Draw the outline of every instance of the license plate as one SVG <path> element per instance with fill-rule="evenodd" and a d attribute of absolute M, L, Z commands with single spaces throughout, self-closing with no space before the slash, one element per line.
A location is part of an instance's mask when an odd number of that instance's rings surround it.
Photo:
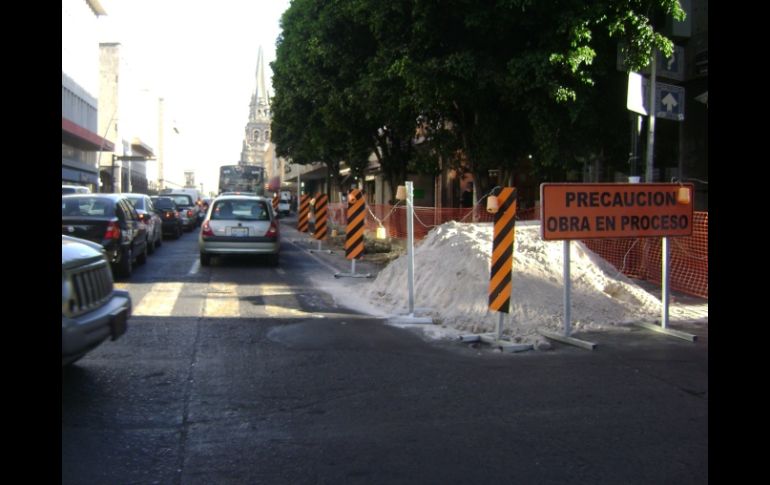
<path fill-rule="evenodd" d="M 123 310 L 113 316 L 115 317 L 110 321 L 111 337 L 112 340 L 115 340 L 126 332 L 127 326 L 127 310 Z"/>
<path fill-rule="evenodd" d="M 248 234 L 248 228 L 240 227 L 232 227 L 231 230 L 231 235 L 234 236 L 247 236 Z"/>

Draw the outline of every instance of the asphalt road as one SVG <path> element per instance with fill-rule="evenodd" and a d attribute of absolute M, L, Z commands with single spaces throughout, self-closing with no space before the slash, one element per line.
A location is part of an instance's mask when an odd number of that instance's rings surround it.
<path fill-rule="evenodd" d="M 122 285 L 130 290 L 136 311 L 123 338 L 104 344 L 62 373 L 62 484 L 250 484 L 459 483 L 702 484 L 708 482 L 708 328 L 695 328 L 699 341 L 692 343 L 637 329 L 581 336 L 601 343 L 594 352 L 558 344 L 551 351 L 504 354 L 462 343 L 426 341 L 416 333 L 343 308 L 310 280 L 332 276 L 328 264 L 346 268 L 340 256 L 321 255 L 324 265 L 291 242 L 292 230 L 285 228 L 281 265 L 275 269 L 258 260 L 239 258 L 215 260 L 210 268 L 197 267 L 196 232 L 166 243 Z"/>

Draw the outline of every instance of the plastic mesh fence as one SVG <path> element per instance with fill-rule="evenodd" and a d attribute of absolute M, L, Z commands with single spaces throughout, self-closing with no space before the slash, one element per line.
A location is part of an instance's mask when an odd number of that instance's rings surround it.
<path fill-rule="evenodd" d="M 694 212 L 692 237 L 670 237 L 671 254 L 670 261 L 670 283 L 673 290 L 708 299 L 708 212 Z M 611 239 L 583 240 L 584 244 L 627 276 L 661 284 L 661 238 L 640 238 L 636 239 Z M 473 222 L 493 222 L 494 216 L 481 207 L 473 209 L 414 207 L 414 239 L 418 241 L 424 238 L 432 228 L 450 221 Z M 380 220 L 391 238 L 403 239 L 407 238 L 406 205 L 393 206 L 387 205 L 368 205 L 365 225 L 367 231 L 376 231 Z M 329 204 L 329 222 L 342 232 L 347 223 L 344 203 Z M 530 208 L 517 211 L 517 220 L 536 220 L 540 218 L 539 208 Z"/>

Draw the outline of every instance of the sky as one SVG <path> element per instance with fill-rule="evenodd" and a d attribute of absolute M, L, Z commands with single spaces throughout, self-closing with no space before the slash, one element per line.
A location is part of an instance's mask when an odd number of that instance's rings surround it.
<path fill-rule="evenodd" d="M 245 127 L 248 120 L 250 99 L 256 84 L 256 68 L 258 49 L 262 46 L 268 85 L 272 74 L 269 65 L 275 58 L 275 43 L 280 33 L 280 16 L 289 7 L 290 0 L 219 0 L 214 2 L 201 0 L 100 0 L 108 15 L 98 19 L 99 42 L 120 42 L 131 81 L 131 91 L 125 97 L 137 96 L 136 106 L 157 106 L 146 101 L 160 97 L 164 98 L 164 169 L 166 181 L 184 185 L 184 170 L 195 170 L 195 184 L 204 183 L 204 192 L 217 191 L 218 166 L 237 162 L 240 158 Z M 148 175 L 157 173 L 157 165 L 151 161 L 148 165 Z M 147 137 L 154 142 L 156 135 Z M 154 127 L 149 133 L 158 133 Z"/>

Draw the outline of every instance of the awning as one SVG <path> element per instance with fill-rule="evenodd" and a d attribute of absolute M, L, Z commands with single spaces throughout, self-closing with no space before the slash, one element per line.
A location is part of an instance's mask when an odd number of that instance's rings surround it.
<path fill-rule="evenodd" d="M 152 148 L 146 144 L 142 142 L 140 138 L 134 137 L 131 143 L 131 149 L 133 154 L 138 155 L 149 157 L 154 157 L 155 155 Z"/>
<path fill-rule="evenodd" d="M 114 151 L 115 147 L 113 143 L 108 140 L 103 138 L 87 129 L 65 118 L 62 118 L 62 141 L 80 149 L 94 151 Z"/>

